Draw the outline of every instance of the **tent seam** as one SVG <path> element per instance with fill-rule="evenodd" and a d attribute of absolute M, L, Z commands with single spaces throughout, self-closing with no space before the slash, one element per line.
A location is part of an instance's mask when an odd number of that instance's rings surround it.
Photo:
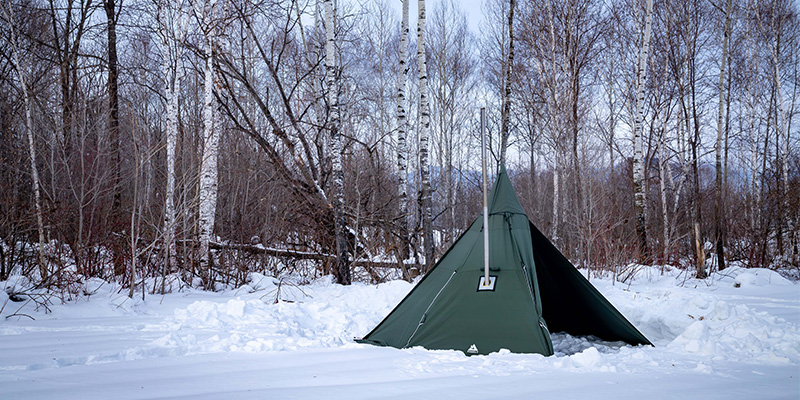
<path fill-rule="evenodd" d="M 449 278 L 433 299 L 422 315 L 419 321 L 417 326 L 414 331 L 409 338 L 404 348 L 407 348 L 420 327 L 423 325 L 423 321 L 425 318 L 428 312 L 439 296 L 448 285 L 457 271 L 454 270 Z"/>

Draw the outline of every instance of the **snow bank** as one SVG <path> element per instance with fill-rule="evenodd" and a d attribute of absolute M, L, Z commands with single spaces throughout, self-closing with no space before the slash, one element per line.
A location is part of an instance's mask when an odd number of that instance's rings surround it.
<path fill-rule="evenodd" d="M 729 361 L 752 363 L 783 364 L 800 362 L 800 330 L 798 326 L 768 313 L 755 310 L 745 304 L 738 304 L 705 289 L 714 289 L 715 285 L 687 287 L 681 284 L 685 278 L 668 271 L 665 275 L 654 269 L 639 275 L 639 281 L 630 285 L 612 284 L 611 280 L 595 279 L 594 283 L 657 347 L 631 347 L 619 342 L 609 342 L 557 333 L 552 335 L 556 356 L 545 362 L 550 368 L 597 371 L 634 370 L 643 366 L 656 366 L 675 358 L 692 360 L 692 369 L 708 372 L 714 369 L 696 360 Z M 334 284 L 327 278 L 302 286 L 254 273 L 247 285 L 234 291 L 236 298 L 201 300 L 175 310 L 172 315 L 148 330 L 168 332 L 154 341 L 151 345 L 169 347 L 188 354 L 227 352 L 254 352 L 291 351 L 314 348 L 350 348 L 361 346 L 353 343 L 353 338 L 366 335 L 414 286 L 401 280 L 375 286 L 360 284 L 344 287 Z M 717 280 L 715 284 L 732 287 L 734 281 L 752 281 L 752 286 L 787 285 L 796 289 L 796 285 L 767 270 L 744 270 Z M 460 352 L 427 352 L 437 361 L 427 366 L 467 362 Z M 521 362 L 518 358 L 500 352 L 490 355 L 488 362 L 505 364 Z M 530 363 L 522 363 L 531 368 L 538 368 Z M 414 367 L 420 372 L 426 368 Z"/>
<path fill-rule="evenodd" d="M 243 295 L 223 302 L 206 300 L 197 301 L 182 309 L 178 309 L 161 324 L 147 329 L 169 331 L 168 339 L 158 339 L 175 346 L 184 346 L 189 353 L 233 351 L 257 352 L 268 351 L 287 351 L 313 347 L 331 347 L 354 346 L 353 338 L 368 333 L 408 292 L 413 286 L 405 281 L 395 281 L 376 286 L 357 284 L 347 287 L 331 284 L 329 279 L 320 280 L 302 288 L 283 284 L 278 295 L 278 280 L 256 276 Z M 214 334 L 203 340 L 182 340 L 183 335 L 194 335 L 198 330 Z"/>
<path fill-rule="evenodd" d="M 716 360 L 733 360 L 745 362 L 785 362 L 800 360 L 800 332 L 797 327 L 763 312 L 756 312 L 744 305 L 733 306 L 724 301 L 716 301 L 708 296 L 694 296 L 681 311 L 686 313 L 691 321 L 669 345 L 676 350 L 707 355 Z M 680 327 L 689 321 L 684 320 L 683 324 L 679 323 L 676 327 Z"/>
<path fill-rule="evenodd" d="M 737 268 L 732 272 L 735 276 L 733 286 L 736 287 L 749 287 L 758 286 L 760 287 L 773 285 L 780 286 L 787 286 L 794 285 L 793 283 L 776 272 L 771 270 L 760 268 L 749 269 Z M 732 274 L 727 272 L 727 275 Z"/>
<path fill-rule="evenodd" d="M 674 353 L 701 355 L 716 360 L 762 363 L 784 363 L 800 361 L 800 330 L 797 325 L 763 311 L 752 309 L 753 299 L 745 289 L 760 287 L 786 287 L 795 295 L 793 307 L 797 310 L 798 286 L 772 271 L 759 269 L 755 270 L 734 269 L 714 276 L 707 281 L 693 281 L 693 286 L 686 285 L 684 278 L 670 273 L 663 276 L 650 274 L 626 291 L 599 285 L 609 299 L 658 347 L 665 347 Z M 736 288 L 722 295 L 718 290 L 725 287 Z"/>

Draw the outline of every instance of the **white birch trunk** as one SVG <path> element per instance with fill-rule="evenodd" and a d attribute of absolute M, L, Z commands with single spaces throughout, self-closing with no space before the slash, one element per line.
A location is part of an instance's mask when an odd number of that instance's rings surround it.
<path fill-rule="evenodd" d="M 215 0 L 210 0 L 206 5 L 206 24 L 204 28 L 205 42 L 204 93 L 203 118 L 204 122 L 203 141 L 203 148 L 201 160 L 199 195 L 199 217 L 198 222 L 200 247 L 199 252 L 199 262 L 200 272 L 207 280 L 206 284 L 211 284 L 211 274 L 210 267 L 212 262 L 208 243 L 212 240 L 217 199 L 217 190 L 218 180 L 217 165 L 219 137 L 216 104 L 214 96 L 215 72 L 214 57 L 216 41 L 215 12 L 216 4 Z"/>
<path fill-rule="evenodd" d="M 332 173 L 334 189 L 333 202 L 336 248 L 336 269 L 334 273 L 339 284 L 351 284 L 347 232 L 344 208 L 344 180 L 342 155 L 343 147 L 343 137 L 340 131 L 341 120 L 339 106 L 339 94 L 338 67 L 336 53 L 336 40 L 335 11 L 333 0 L 324 0 L 324 21 L 326 36 L 325 67 L 325 79 L 328 92 L 329 116 L 328 127 L 331 141 Z"/>
<path fill-rule="evenodd" d="M 177 138 L 178 122 L 178 91 L 180 78 L 173 76 L 174 80 L 172 82 L 173 88 L 167 88 L 166 92 L 167 100 L 166 127 L 166 149 L 167 177 L 165 196 L 165 207 L 163 231 L 164 241 L 164 245 L 167 256 L 166 258 L 168 271 L 174 269 L 177 265 L 177 261 L 176 250 L 174 240 L 175 234 L 176 214 L 174 202 L 175 190 L 175 175 Z"/>
<path fill-rule="evenodd" d="M 557 60 L 555 26 L 556 21 L 552 1 L 547 1 L 549 41 L 549 52 L 551 61 L 549 69 L 549 79 L 550 103 L 548 106 L 550 117 L 549 129 L 550 129 L 553 142 L 554 165 L 553 172 L 553 212 L 551 238 L 554 244 L 558 247 L 560 246 L 559 228 L 560 222 L 560 206 L 561 198 L 560 194 L 561 176 L 561 149 L 562 133 L 561 129 L 562 125 L 558 113 L 560 108 L 559 99 L 563 93 L 560 89 L 560 85 L 557 77 L 559 68 Z"/>
<path fill-rule="evenodd" d="M 34 195 L 37 222 L 38 238 L 38 262 L 41 281 L 45 282 L 49 277 L 45 253 L 45 244 L 43 214 L 41 202 L 40 183 L 36 158 L 36 153 L 33 129 L 31 101 L 27 78 L 27 65 L 23 65 L 19 54 L 20 49 L 14 16 L 13 5 L 8 4 L 8 10 L 3 5 L 3 11 L 10 26 L 12 53 L 12 61 L 18 76 L 23 93 L 23 98 L 25 110 L 26 124 L 26 135 L 28 139 L 28 146 L 30 162 L 32 187 Z"/>
<path fill-rule="evenodd" d="M 315 100 L 314 104 L 314 108 L 316 116 L 316 121 L 319 127 L 324 126 L 325 117 L 322 105 L 323 93 L 322 85 L 318 68 L 314 68 L 314 77 L 312 85 Z M 315 0 L 314 21 L 314 39 L 315 37 L 312 56 L 314 65 L 313 63 L 308 66 L 316 65 L 320 58 L 322 53 L 322 45 L 317 34 L 320 24 L 319 18 L 320 20 L 319 0 Z M 323 164 L 325 156 L 324 152 L 326 147 L 327 142 L 324 135 L 320 135 L 323 149 L 322 154 L 318 154 L 318 158 L 321 164 Z"/>
<path fill-rule="evenodd" d="M 423 272 L 427 272 L 433 264 L 435 251 L 432 222 L 432 200 L 429 159 L 430 123 L 430 117 L 428 100 L 427 73 L 425 35 L 425 23 L 426 19 L 425 8 L 425 0 L 418 0 L 417 58 L 418 68 L 420 97 L 419 112 L 421 120 L 419 131 L 420 151 L 419 158 L 421 185 L 421 198 L 423 238 L 425 254 L 425 267 Z"/>
<path fill-rule="evenodd" d="M 26 129 L 28 140 L 30 160 L 32 187 L 34 192 L 38 235 L 39 247 L 38 245 L 39 265 L 40 274 L 43 282 L 47 279 L 49 274 L 45 257 L 45 242 L 43 216 L 40 188 L 40 182 L 36 158 L 36 154 L 32 118 L 32 109 L 29 90 L 26 82 L 23 77 L 22 68 L 20 68 L 18 51 L 15 51 L 16 63 L 23 91 L 26 117 Z"/>
<path fill-rule="evenodd" d="M 510 0 L 508 19 L 508 34 L 509 43 L 508 52 L 503 79 L 504 79 L 504 88 L 502 96 L 501 125 L 500 164 L 505 164 L 509 136 L 510 132 L 509 121 L 510 117 L 512 80 L 514 49 L 514 38 L 513 25 L 515 6 L 515 0 Z"/>
<path fill-rule="evenodd" d="M 159 19 L 161 34 L 161 40 L 160 44 L 163 58 L 162 70 L 165 80 L 166 113 L 165 118 L 165 142 L 167 174 L 166 178 L 164 218 L 162 232 L 165 254 L 165 272 L 174 270 L 177 265 L 176 249 L 174 240 L 176 227 L 175 186 L 176 153 L 178 130 L 178 107 L 180 86 L 183 73 L 181 63 L 184 48 L 182 44 L 188 30 L 188 20 L 181 10 L 171 9 L 168 1 L 159 4 Z M 164 287 L 162 279 L 162 292 Z"/>
<path fill-rule="evenodd" d="M 401 243 L 403 247 L 400 252 L 401 258 L 406 258 L 408 254 L 409 227 L 408 204 L 408 190 L 407 177 L 408 163 L 407 136 L 408 124 L 406 108 L 407 103 L 406 94 L 409 68 L 408 63 L 409 12 L 409 0 L 402 0 L 402 20 L 400 42 L 396 100 L 397 104 L 397 122 L 398 126 L 397 151 L 398 185 L 398 195 L 401 232 Z"/>
<path fill-rule="evenodd" d="M 647 6 L 644 35 L 638 60 L 636 86 L 634 125 L 634 151 L 633 166 L 634 198 L 636 214 L 637 233 L 639 237 L 640 259 L 644 262 L 648 257 L 646 227 L 646 204 L 644 158 L 643 143 L 644 103 L 644 87 L 646 83 L 646 73 L 649 54 L 650 39 L 652 24 L 653 0 L 647 0 Z"/>
<path fill-rule="evenodd" d="M 727 64 L 729 40 L 731 32 L 731 20 L 732 0 L 727 0 L 724 31 L 723 33 L 722 56 L 720 67 L 718 91 L 719 93 L 717 131 L 717 138 L 715 151 L 716 155 L 715 165 L 716 169 L 715 183 L 716 187 L 715 210 L 715 237 L 716 252 L 719 270 L 725 269 L 724 246 L 724 239 L 725 229 L 723 219 L 723 212 L 724 202 L 723 193 L 724 189 L 723 184 L 723 168 L 724 136 L 726 119 L 725 118 L 725 103 L 724 99 L 726 64 Z"/>

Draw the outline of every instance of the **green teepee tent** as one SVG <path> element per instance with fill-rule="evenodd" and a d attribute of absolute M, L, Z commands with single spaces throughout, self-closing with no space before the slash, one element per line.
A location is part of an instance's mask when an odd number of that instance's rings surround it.
<path fill-rule="evenodd" d="M 651 343 L 593 287 L 529 220 L 518 200 L 503 166 L 489 196 L 489 264 L 491 287 L 481 285 L 484 273 L 483 217 L 477 218 L 428 273 L 382 322 L 359 342 L 401 348 L 420 346 L 429 349 L 457 349 L 469 354 L 487 354 L 504 348 L 514 352 L 553 355 L 550 332 L 566 332 L 573 335 L 593 335 L 607 341 L 623 341 L 634 345 Z"/>

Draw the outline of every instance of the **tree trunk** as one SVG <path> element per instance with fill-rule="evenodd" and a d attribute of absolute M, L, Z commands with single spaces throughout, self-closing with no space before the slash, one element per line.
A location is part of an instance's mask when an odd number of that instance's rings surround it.
<path fill-rule="evenodd" d="M 427 272 L 433 265 L 435 253 L 435 245 L 433 236 L 432 215 L 432 200 L 429 159 L 430 125 L 430 117 L 428 100 L 427 75 L 425 36 L 425 23 L 426 19 L 425 8 L 425 0 L 418 0 L 417 58 L 418 68 L 420 97 L 419 112 L 421 120 L 419 131 L 420 152 L 419 157 L 421 188 L 420 202 L 422 217 L 423 240 L 425 255 L 425 267 L 423 273 Z"/>
<path fill-rule="evenodd" d="M 508 19 L 508 26 L 509 42 L 508 53 L 503 77 L 504 81 L 504 88 L 502 96 L 501 124 L 500 163 L 505 165 L 510 129 L 509 125 L 511 102 L 512 76 L 513 70 L 514 48 L 514 34 L 513 27 L 514 15 L 516 0 L 510 0 Z"/>
<path fill-rule="evenodd" d="M 216 75 L 215 67 L 216 37 L 215 3 L 206 2 L 206 17 L 204 30 L 205 42 L 204 90 L 203 117 L 204 121 L 203 138 L 203 147 L 200 172 L 198 226 L 200 247 L 198 256 L 200 273 L 203 278 L 208 289 L 213 289 L 211 270 L 212 261 L 209 246 L 213 234 L 217 201 L 218 177 L 217 165 L 219 136 L 219 130 L 214 90 Z"/>
<path fill-rule="evenodd" d="M 166 101 L 165 134 L 166 165 L 167 169 L 166 180 L 164 218 L 162 231 L 165 255 L 164 276 L 168 272 L 173 272 L 177 266 L 177 260 L 176 247 L 174 242 L 176 226 L 175 193 L 175 185 L 176 153 L 178 133 L 178 113 L 180 86 L 182 75 L 181 61 L 183 52 L 183 41 L 186 35 L 188 24 L 186 18 L 183 18 L 180 10 L 176 13 L 171 10 L 170 2 L 166 1 L 159 4 L 159 28 L 161 32 L 161 47 L 163 58 L 162 70 L 165 80 L 165 97 Z M 162 293 L 164 289 L 164 282 L 162 278 Z"/>
<path fill-rule="evenodd" d="M 399 239 L 400 247 L 400 264 L 409 257 L 409 219 L 408 206 L 407 161 L 408 154 L 407 145 L 407 134 L 408 124 L 406 108 L 406 91 L 409 70 L 408 61 L 409 11 L 409 0 L 402 0 L 402 18 L 397 85 L 397 114 L 398 136 L 397 140 L 398 196 L 398 208 L 400 219 Z M 401 264 L 401 270 L 405 270 Z"/>
<path fill-rule="evenodd" d="M 715 166 L 716 170 L 715 183 L 716 188 L 715 209 L 715 230 L 716 242 L 715 244 L 719 270 L 725 270 L 725 265 L 724 247 L 725 237 L 723 193 L 724 189 L 723 184 L 723 151 L 724 144 L 723 140 L 727 121 L 725 117 L 724 101 L 726 64 L 728 56 L 729 39 L 731 32 L 731 18 L 732 0 L 727 0 L 725 20 L 725 25 L 723 34 L 722 53 L 718 87 L 719 95 L 719 103 L 717 127 L 716 156 L 716 161 Z"/>
<path fill-rule="evenodd" d="M 176 250 L 174 241 L 176 224 L 176 215 L 174 199 L 175 193 L 175 175 L 178 121 L 178 89 L 180 86 L 180 79 L 176 74 L 171 76 L 171 82 L 167 84 L 173 87 L 166 89 L 167 104 L 166 127 L 166 158 L 167 170 L 165 196 L 165 206 L 163 232 L 164 240 L 166 270 L 172 272 L 177 266 L 177 261 Z"/>
<path fill-rule="evenodd" d="M 13 66 L 17 73 L 23 93 L 23 97 L 25 112 L 25 123 L 26 135 L 28 139 L 28 148 L 30 161 L 31 175 L 31 181 L 34 197 L 36 213 L 38 236 L 38 264 L 41 282 L 45 283 L 49 277 L 45 253 L 45 242 L 43 216 L 43 212 L 41 202 L 40 181 L 36 158 L 36 152 L 33 128 L 32 111 L 32 105 L 30 91 L 28 86 L 27 65 L 23 66 L 20 56 L 20 47 L 17 34 L 17 29 L 13 7 L 14 6 L 8 3 L 8 9 L 3 6 L 4 15 L 9 22 L 9 26 L 11 35 L 12 57 Z"/>
<path fill-rule="evenodd" d="M 702 217 L 702 207 L 700 193 L 700 182 L 699 159 L 698 154 L 700 138 L 700 129 L 696 98 L 696 82 L 694 78 L 694 65 L 690 65 L 691 77 L 691 92 L 693 127 L 693 136 L 690 142 L 692 157 L 693 191 L 693 208 L 692 221 L 694 237 L 694 244 L 696 256 L 696 278 L 703 279 L 707 277 L 705 270 L 705 262 L 706 258 L 705 245 L 702 235 L 701 229 Z"/>
<path fill-rule="evenodd" d="M 110 214 L 114 271 L 117 276 L 124 274 L 125 270 L 124 243 L 119 231 L 124 229 L 124 221 L 122 217 L 121 202 L 121 168 L 119 122 L 118 70 L 117 66 L 118 62 L 116 43 L 116 6 L 114 0 L 104 0 L 103 5 L 107 19 L 108 73 L 107 91 L 109 100 L 108 125 L 109 142 L 111 147 L 112 203 Z"/>
<path fill-rule="evenodd" d="M 646 83 L 646 73 L 649 54 L 650 40 L 652 26 L 653 0 L 647 0 L 647 7 L 644 36 L 638 59 L 636 89 L 634 125 L 634 147 L 633 170 L 634 192 L 634 204 L 636 212 L 636 229 L 639 242 L 640 262 L 648 262 L 649 256 L 646 228 L 646 215 L 647 209 L 645 187 L 644 153 L 643 146 L 644 102 L 644 87 Z"/>
<path fill-rule="evenodd" d="M 336 267 L 334 271 L 337 283 L 347 285 L 351 283 L 350 265 L 348 247 L 348 233 L 344 208 L 344 201 L 343 147 L 343 136 L 340 131 L 341 127 L 339 104 L 339 94 L 338 67 L 336 53 L 336 18 L 333 0 L 324 0 L 324 20 L 326 36 L 325 68 L 326 74 L 325 78 L 328 92 L 329 118 L 328 127 L 331 141 L 332 175 L 335 192 L 333 200 L 333 211 L 335 230 L 336 252 Z"/>

